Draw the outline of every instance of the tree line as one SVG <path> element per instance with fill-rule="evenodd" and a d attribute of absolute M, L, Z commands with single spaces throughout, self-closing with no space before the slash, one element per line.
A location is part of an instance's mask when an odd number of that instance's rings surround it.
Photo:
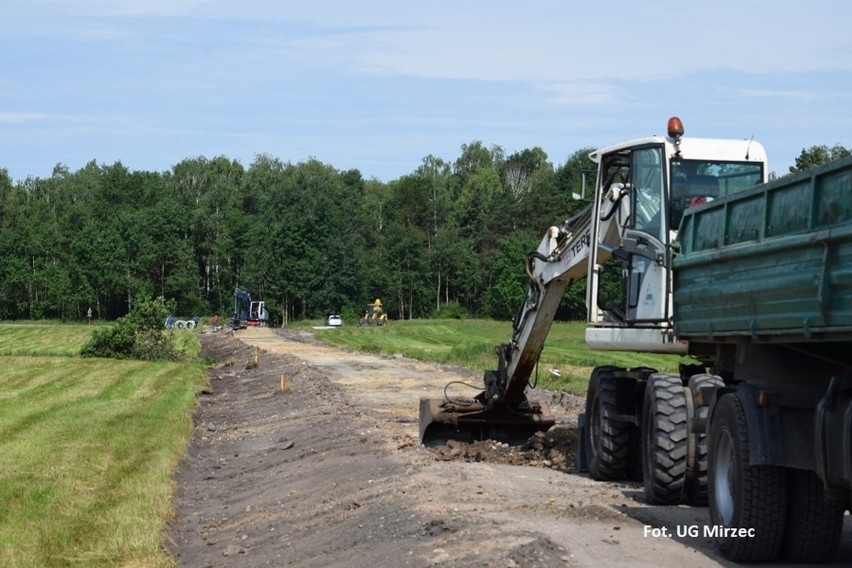
<path fill-rule="evenodd" d="M 356 314 L 364 304 L 380 297 L 392 318 L 426 317 L 439 312 L 499 318 L 511 318 L 526 289 L 523 260 L 549 225 L 563 222 L 584 204 L 571 198 L 579 190 L 582 171 L 595 169 L 587 155 L 591 149 L 578 150 L 565 164 L 555 168 L 539 147 L 506 156 L 501 148 L 476 141 L 464 145 L 453 163 L 428 155 L 414 172 L 387 183 L 364 178 L 358 170 L 339 170 L 313 159 L 294 164 L 263 154 L 247 167 L 226 157 L 184 159 L 165 172 L 131 171 L 120 162 L 108 165 L 91 162 L 76 172 L 59 163 L 49 178 L 31 177 L 15 182 L 0 168 L 0 318 L 83 320 L 91 308 L 94 319 L 114 319 L 125 316 L 139 298 L 161 297 L 174 301 L 178 315 L 230 314 L 237 286 L 266 301 L 275 323 L 333 313 Z"/>
<path fill-rule="evenodd" d="M 235 287 L 249 291 L 255 298 L 265 300 L 275 323 L 340 313 L 353 319 L 363 305 L 379 297 L 392 318 L 477 316 L 510 319 L 526 293 L 524 259 L 550 225 L 560 224 L 586 205 L 578 196 L 584 183 L 593 184 L 590 148 L 579 149 L 556 168 L 541 148 L 528 149 L 506 156 L 502 148 L 477 141 L 462 145 L 459 157 L 450 162 L 430 155 L 412 172 L 388 183 L 364 178 L 357 169 L 342 171 L 313 159 L 294 164 L 261 154 L 247 168 L 226 156 L 186 158 L 165 172 L 131 171 L 119 162 L 109 165 L 91 162 L 74 173 L 60 163 L 49 178 L 31 177 L 15 182 L 0 168 L 0 319 L 44 319 L 83 320 L 91 309 L 94 318 L 111 320 L 127 315 L 138 300 L 162 297 L 170 301 L 179 316 L 231 314 Z M 584 318 L 584 285 L 572 287 L 561 304 L 560 319 Z M 805 166 L 848 150 L 816 146 L 803 152 L 796 166 Z"/>

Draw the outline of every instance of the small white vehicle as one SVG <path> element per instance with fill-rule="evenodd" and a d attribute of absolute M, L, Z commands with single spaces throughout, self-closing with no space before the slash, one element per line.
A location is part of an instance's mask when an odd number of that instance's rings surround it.
<path fill-rule="evenodd" d="M 340 315 L 333 314 L 326 317 L 325 325 L 334 327 L 338 327 L 343 325 L 343 321 Z"/>

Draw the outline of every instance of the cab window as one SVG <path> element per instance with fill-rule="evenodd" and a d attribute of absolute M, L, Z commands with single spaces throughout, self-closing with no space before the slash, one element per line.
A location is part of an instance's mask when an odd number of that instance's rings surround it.
<path fill-rule="evenodd" d="M 663 227 L 662 221 L 665 215 L 662 158 L 661 147 L 649 147 L 632 151 L 633 210 L 633 228 L 644 232 L 664 242 Z"/>

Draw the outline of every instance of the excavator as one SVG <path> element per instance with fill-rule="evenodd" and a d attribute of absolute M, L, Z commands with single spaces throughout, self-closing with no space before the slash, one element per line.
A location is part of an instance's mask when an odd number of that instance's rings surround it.
<path fill-rule="evenodd" d="M 587 315 L 586 344 L 592 349 L 677 354 L 686 355 L 687 343 L 676 340 L 673 332 L 671 263 L 679 222 L 686 208 L 765 181 L 767 174 L 765 150 L 755 141 L 684 138 L 682 120 L 673 116 L 667 124 L 667 136 L 653 136 L 632 140 L 599 149 L 589 156 L 597 165 L 595 196 L 586 208 L 560 226 L 550 226 L 537 249 L 528 254 L 524 267 L 529 281 L 525 299 L 514 317 L 511 340 L 496 347 L 497 369 L 484 372 L 484 389 L 472 399 L 426 398 L 420 401 L 420 441 L 427 444 L 450 439 L 521 439 L 556 423 L 545 403 L 528 401 L 526 392 L 565 289 L 584 278 L 587 282 Z M 613 257 L 622 263 L 623 280 L 621 301 L 611 305 L 601 305 L 599 288 L 602 266 Z M 620 371 L 643 381 L 649 370 Z"/>
<path fill-rule="evenodd" d="M 688 355 L 688 342 L 677 339 L 674 331 L 672 261 L 678 246 L 677 228 L 687 209 L 768 181 L 766 155 L 763 146 L 752 140 L 722 140 L 684 137 L 683 123 L 677 116 L 668 120 L 666 136 L 656 135 L 632 140 L 601 148 L 589 155 L 597 165 L 595 193 L 585 209 L 561 225 L 549 227 L 537 249 L 529 253 L 524 264 L 529 283 L 526 295 L 514 318 L 511 340 L 496 347 L 497 369 L 484 372 L 484 389 L 472 399 L 430 398 L 420 400 L 420 442 L 429 445 L 449 439 L 471 440 L 492 438 L 522 440 L 537 431 L 548 429 L 555 421 L 546 404 L 527 399 L 528 386 L 566 288 L 585 278 L 587 283 L 585 340 L 590 349 Z M 628 475 L 641 478 L 649 460 L 642 460 L 642 420 L 670 410 L 641 408 L 645 389 L 657 372 L 650 368 L 621 369 L 615 366 L 596 367 L 590 379 L 581 443 L 585 464 L 595 479 L 614 479 Z M 664 468 L 649 473 L 653 502 L 674 502 L 684 493 L 685 475 L 679 463 L 676 473 Z M 707 445 L 703 437 L 686 432 L 686 426 L 678 425 L 676 436 L 692 439 L 691 492 L 697 501 L 706 500 L 706 459 L 700 450 Z M 617 302 L 604 306 L 600 286 L 602 266 L 611 259 L 622 264 L 622 295 Z M 674 484 L 654 488 L 653 477 L 676 476 Z M 696 374 L 704 368 L 692 363 L 682 365 L 684 376 Z M 671 441 L 648 434 L 651 455 L 657 443 L 664 445 Z M 676 386 L 660 383 L 662 389 L 675 389 L 680 397 L 685 385 L 675 376 Z M 656 405 L 664 406 L 665 393 L 659 394 Z"/>
<path fill-rule="evenodd" d="M 233 330 L 244 329 L 250 326 L 266 327 L 269 319 L 269 314 L 264 301 L 253 300 L 250 293 L 239 288 L 235 288 L 234 293 L 234 307 L 231 319 L 231 326 Z"/>

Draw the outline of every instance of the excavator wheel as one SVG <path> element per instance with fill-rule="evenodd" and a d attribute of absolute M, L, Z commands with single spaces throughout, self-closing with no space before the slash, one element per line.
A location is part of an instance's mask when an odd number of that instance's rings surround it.
<path fill-rule="evenodd" d="M 679 503 L 683 494 L 686 477 L 688 445 L 688 422 L 687 401 L 682 379 L 677 375 L 655 373 L 650 376 L 646 384 L 642 420 L 642 434 L 643 474 L 646 498 L 650 504 L 670 505 Z"/>
<path fill-rule="evenodd" d="M 616 420 L 616 395 L 617 383 L 612 373 L 623 369 L 612 366 L 601 366 L 594 369 L 590 379 L 586 401 L 586 415 L 588 423 L 586 430 L 587 439 L 585 445 L 589 472 L 592 478 L 598 480 L 611 480 L 624 478 L 627 472 L 630 449 L 631 424 Z"/>
<path fill-rule="evenodd" d="M 695 432 L 690 425 L 688 436 L 688 453 L 685 491 L 690 505 L 706 506 L 708 501 L 707 484 L 708 460 L 708 442 L 706 432 Z M 692 417 L 689 421 L 698 420 L 706 424 L 710 400 L 705 400 L 700 391 L 705 387 L 719 387 L 724 385 L 723 379 L 716 375 L 700 373 L 690 377 L 686 394 L 692 409 Z"/>

